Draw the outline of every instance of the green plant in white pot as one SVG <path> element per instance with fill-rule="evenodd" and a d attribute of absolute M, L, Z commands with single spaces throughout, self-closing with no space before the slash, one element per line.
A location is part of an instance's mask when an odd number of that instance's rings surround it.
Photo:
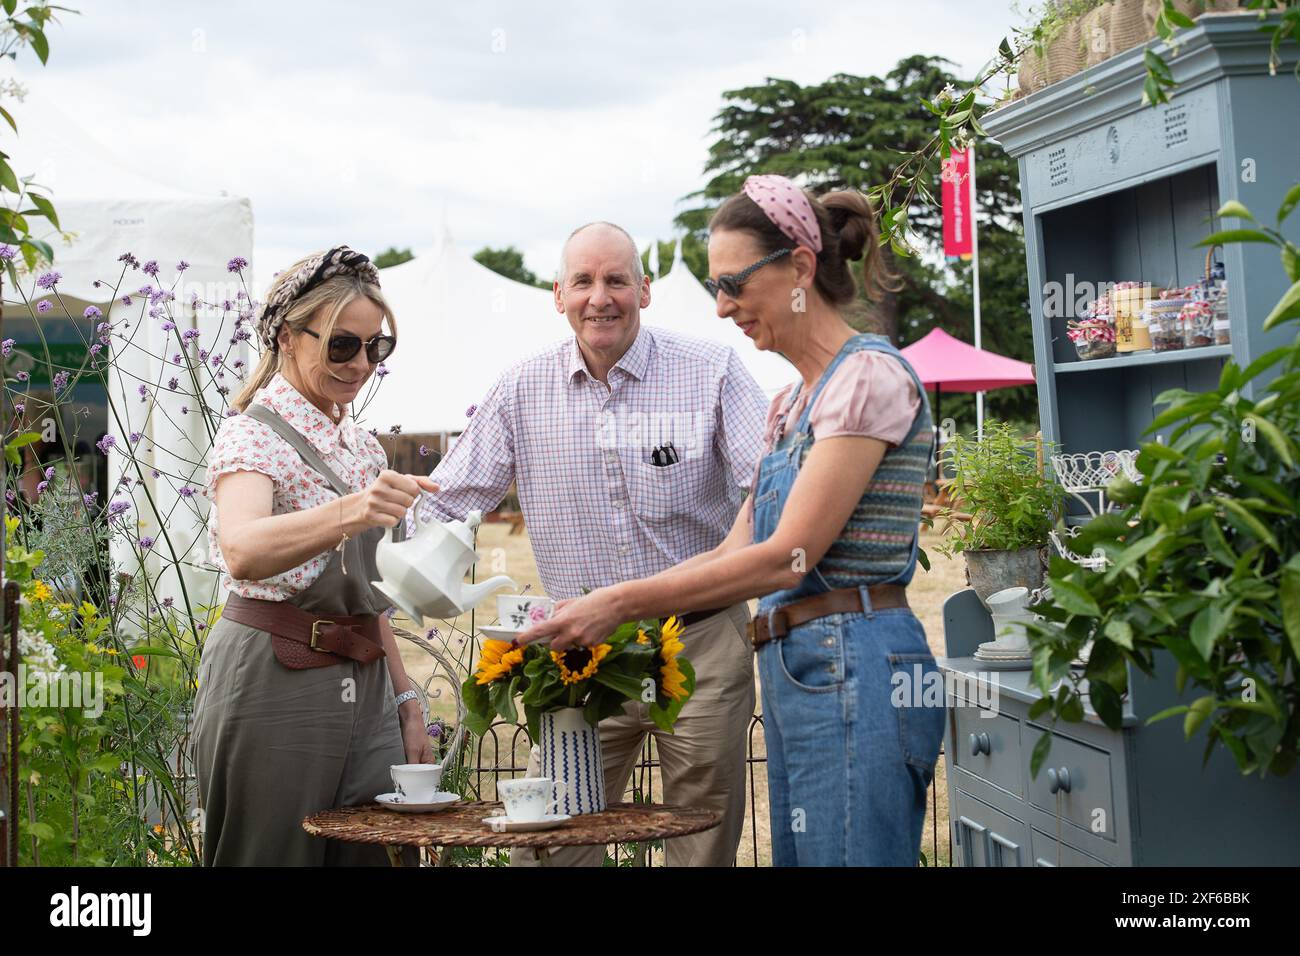
<path fill-rule="evenodd" d="M 968 580 L 982 601 L 1003 588 L 1023 586 L 1033 590 L 1042 585 L 1048 536 L 1064 501 L 1065 492 L 1041 459 L 1035 439 L 1022 437 L 1007 423 L 987 422 L 982 440 L 957 434 L 945 447 L 942 459 L 945 470 L 953 475 L 949 489 L 953 505 L 941 514 L 948 519 L 951 533 L 938 550 L 949 557 L 959 552 L 965 556 Z"/>

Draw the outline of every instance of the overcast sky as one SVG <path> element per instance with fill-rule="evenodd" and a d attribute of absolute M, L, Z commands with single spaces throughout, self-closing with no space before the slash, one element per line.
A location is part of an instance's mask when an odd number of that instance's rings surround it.
<path fill-rule="evenodd" d="M 654 236 L 669 239 L 681 196 L 701 187 L 712 122 L 724 91 L 778 76 L 812 84 L 838 72 L 881 75 L 906 54 L 925 53 L 951 58 L 959 75 L 971 75 L 992 56 L 1000 39 L 1022 20 L 1009 0 L 874 2 L 555 2 L 295 2 L 63 0 L 80 11 L 49 28 L 52 56 L 45 70 L 24 50 L 25 74 L 88 131 L 154 178 L 196 191 L 224 190 L 251 198 L 255 221 L 255 266 L 259 281 L 310 250 L 342 242 L 372 253 L 388 246 L 428 247 L 444 214 L 454 238 L 467 249 L 515 244 L 533 270 L 550 277 L 564 235 L 581 222 L 603 217 L 624 224 L 643 246 Z"/>

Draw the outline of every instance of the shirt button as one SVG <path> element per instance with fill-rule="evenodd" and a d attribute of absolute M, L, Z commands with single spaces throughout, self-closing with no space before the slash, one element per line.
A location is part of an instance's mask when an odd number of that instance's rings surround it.
<path fill-rule="evenodd" d="M 615 507 L 621 509 L 625 508 L 627 503 L 625 499 L 615 499 L 613 503 Z"/>
<path fill-rule="evenodd" d="M 834 637 L 828 637 L 823 641 L 823 645 L 827 647 L 832 647 L 834 644 Z"/>

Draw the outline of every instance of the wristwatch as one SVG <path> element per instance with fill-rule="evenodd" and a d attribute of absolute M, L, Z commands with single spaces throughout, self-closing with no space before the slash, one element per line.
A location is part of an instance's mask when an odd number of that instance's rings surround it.
<path fill-rule="evenodd" d="M 396 706 L 400 707 L 406 701 L 418 698 L 419 692 L 414 689 L 408 689 L 408 690 L 396 696 L 395 700 Z"/>

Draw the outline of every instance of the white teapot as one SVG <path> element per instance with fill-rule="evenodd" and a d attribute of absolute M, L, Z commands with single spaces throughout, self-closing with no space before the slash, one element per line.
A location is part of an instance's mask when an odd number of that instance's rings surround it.
<path fill-rule="evenodd" d="M 454 521 L 443 523 L 433 520 L 421 524 L 417 511 L 415 534 L 403 542 L 386 537 L 378 543 L 375 560 L 381 579 L 371 585 L 415 621 L 420 622 L 424 617 L 453 618 L 473 608 L 494 591 L 502 587 L 517 587 L 513 580 L 503 574 L 477 584 L 465 584 L 464 577 L 478 556 L 473 547 L 473 531 L 481 522 L 482 512 L 471 511 L 464 522 Z"/>

